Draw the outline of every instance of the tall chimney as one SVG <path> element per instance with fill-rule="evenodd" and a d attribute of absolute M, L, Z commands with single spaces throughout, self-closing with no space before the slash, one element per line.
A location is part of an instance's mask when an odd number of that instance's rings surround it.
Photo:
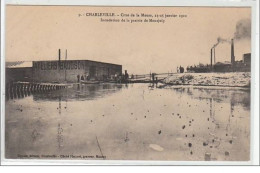
<path fill-rule="evenodd" d="M 234 50 L 234 41 L 235 40 L 231 39 L 231 63 L 233 67 L 235 65 L 235 61 Z"/>
<path fill-rule="evenodd" d="M 61 58 L 61 50 L 59 48 L 59 56 L 58 54 L 59 58 L 58 56 L 60 62 Z"/>
<path fill-rule="evenodd" d="M 216 59 L 215 52 L 215 47 L 214 49 L 214 65 L 216 63 Z"/>
<path fill-rule="evenodd" d="M 212 50 L 214 48 L 211 48 L 211 55 L 210 64 L 212 69 L 212 57 L 213 59 L 212 55 L 213 57 Z"/>

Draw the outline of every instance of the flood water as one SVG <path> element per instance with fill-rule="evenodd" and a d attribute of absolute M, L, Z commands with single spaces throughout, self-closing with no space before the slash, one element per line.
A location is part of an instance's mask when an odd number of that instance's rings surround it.
<path fill-rule="evenodd" d="M 217 160 L 222 161 L 245 161 L 250 159 L 250 91 L 235 89 L 208 89 L 183 87 L 171 89 L 162 89 L 149 86 L 151 84 L 123 84 L 75 85 L 73 87 L 57 91 L 52 91 L 41 93 L 31 94 L 24 98 L 6 100 L 6 113 L 5 120 L 6 130 L 5 134 L 6 142 L 6 158 L 72 159 L 125 160 L 158 160 L 191 161 Z"/>

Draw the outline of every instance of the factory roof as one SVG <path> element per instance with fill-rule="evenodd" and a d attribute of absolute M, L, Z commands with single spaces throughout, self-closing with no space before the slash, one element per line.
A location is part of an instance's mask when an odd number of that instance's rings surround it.
<path fill-rule="evenodd" d="M 6 62 L 6 68 L 19 68 L 32 67 L 32 61 L 17 61 L 13 62 Z"/>
<path fill-rule="evenodd" d="M 123 65 L 111 63 L 107 62 L 97 61 L 85 59 L 71 59 L 67 60 L 61 59 L 63 60 L 42 60 L 32 61 L 35 62 L 56 62 L 61 61 L 59 62 L 73 61 L 85 61 L 99 63 L 107 64 L 121 66 Z"/>

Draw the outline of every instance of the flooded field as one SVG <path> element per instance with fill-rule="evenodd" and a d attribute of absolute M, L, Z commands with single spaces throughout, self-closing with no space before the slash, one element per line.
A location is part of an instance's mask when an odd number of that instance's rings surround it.
<path fill-rule="evenodd" d="M 221 161 L 245 161 L 250 159 L 250 91 L 238 89 L 213 89 L 185 87 L 166 89 L 161 89 L 145 84 L 132 84 L 124 85 L 116 84 L 82 85 L 75 85 L 70 88 L 57 91 L 52 91 L 41 93 L 31 94 L 26 97 L 6 100 L 6 124 L 6 158 L 13 158 L 70 159 L 96 159 L 119 160 L 158 160 L 191 161 L 216 160 Z"/>

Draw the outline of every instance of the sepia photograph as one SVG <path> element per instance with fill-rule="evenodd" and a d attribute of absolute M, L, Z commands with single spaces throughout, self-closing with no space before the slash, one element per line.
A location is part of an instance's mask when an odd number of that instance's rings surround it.
<path fill-rule="evenodd" d="M 238 161 L 247 162 L 251 160 L 252 107 L 251 98 L 251 60 L 254 56 L 252 52 L 252 7 L 198 6 L 97 6 L 83 5 L 79 6 L 45 5 L 6 5 L 5 14 L 5 50 L 4 133 L 4 158 L 17 160 L 56 160 L 105 161 L 109 160 L 134 161 L 203 161 L 209 163 L 213 161 Z"/>

